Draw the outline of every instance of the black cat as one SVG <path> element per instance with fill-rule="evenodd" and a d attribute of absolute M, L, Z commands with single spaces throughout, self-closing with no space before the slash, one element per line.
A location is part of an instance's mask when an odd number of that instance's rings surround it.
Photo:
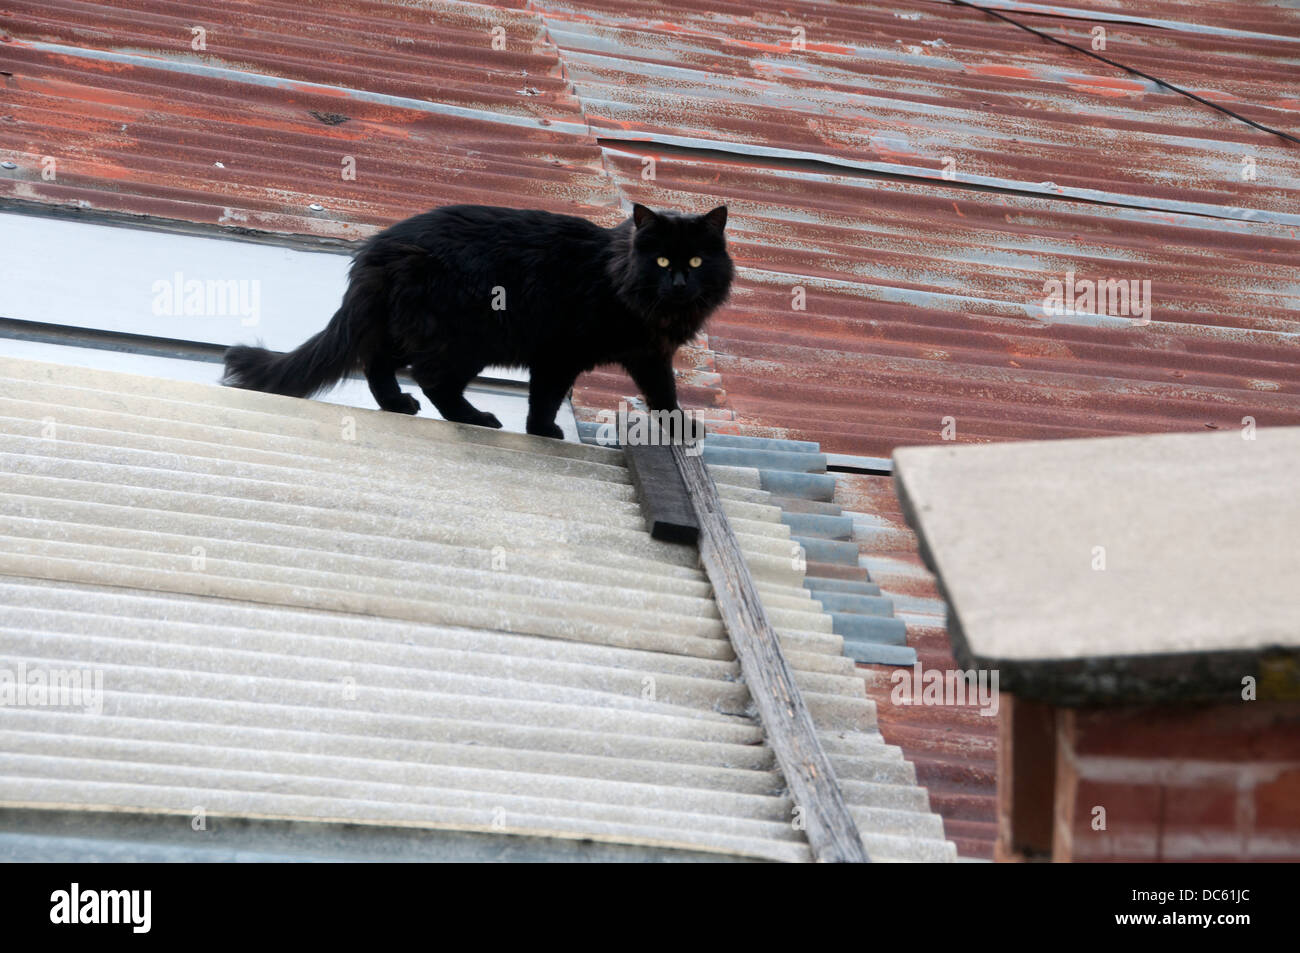
<path fill-rule="evenodd" d="M 445 420 L 500 428 L 499 419 L 472 406 L 462 392 L 486 365 L 525 367 L 531 372 L 527 433 L 561 438 L 555 415 L 578 375 L 602 364 L 621 364 L 642 391 L 651 410 L 679 410 L 671 360 L 676 349 L 694 336 L 728 296 L 734 271 L 723 234 L 728 214 L 725 205 L 699 216 L 654 211 L 637 204 L 630 219 L 608 230 L 581 218 L 538 211 L 467 205 L 443 207 L 405 220 L 368 239 L 355 256 L 342 304 L 325 329 L 291 352 L 280 354 L 256 347 L 234 346 L 225 353 L 225 385 L 300 397 L 312 396 L 360 366 L 381 409 L 416 414 L 419 401 L 400 390 L 394 372 L 409 365 L 414 379 Z"/>

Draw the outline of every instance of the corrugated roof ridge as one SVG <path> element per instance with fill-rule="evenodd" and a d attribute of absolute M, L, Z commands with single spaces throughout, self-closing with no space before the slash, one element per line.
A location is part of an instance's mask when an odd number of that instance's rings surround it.
<path fill-rule="evenodd" d="M 892 700 L 898 687 L 894 670 L 873 667 L 863 670 L 867 692 L 880 706 L 881 731 L 891 740 L 901 745 L 915 764 L 920 782 L 926 785 L 937 810 L 944 815 L 948 833 L 964 857 L 991 859 L 996 835 L 996 717 L 983 717 L 970 708 L 893 705 Z M 946 607 L 935 588 L 933 578 L 922 564 L 906 526 L 889 476 L 840 474 L 839 496 L 852 513 L 870 515 L 870 521 L 855 520 L 855 537 L 864 563 L 884 592 L 892 596 L 923 673 L 958 671 L 946 630 Z"/>
<path fill-rule="evenodd" d="M 848 538 L 854 544 L 839 578 L 827 580 L 812 575 L 820 565 L 810 559 L 805 584 L 823 607 L 831 610 L 837 633 L 848 629 L 846 616 L 834 611 L 845 599 L 863 602 L 851 613 L 859 619 L 873 620 L 880 605 L 865 605 L 883 595 L 893 611 L 901 604 L 896 630 L 905 634 L 908 644 L 895 647 L 904 651 L 890 657 L 891 645 L 875 647 L 878 657 L 859 661 L 875 664 L 863 670 L 869 695 L 876 701 L 884 735 L 899 740 L 909 761 L 915 757 L 918 780 L 928 788 L 934 810 L 943 816 L 947 832 L 965 857 L 989 858 L 996 829 L 993 817 L 994 766 L 983 755 L 974 762 L 935 750 L 926 732 L 912 726 L 914 709 L 895 709 L 891 700 L 896 683 L 890 676 L 899 669 L 875 666 L 923 663 L 926 669 L 956 667 L 947 649 L 932 646 L 947 646 L 941 600 L 926 598 L 926 605 L 939 607 L 938 615 L 917 615 L 918 597 L 894 587 L 896 569 L 891 569 L 886 586 L 865 582 L 869 577 L 865 567 L 879 560 L 868 555 L 883 546 L 890 552 L 901 541 L 906 550 L 906 534 L 897 539 L 885 532 L 866 532 L 855 518 L 866 514 L 825 503 L 828 513 L 850 518 Z M 991 737 L 989 720 L 955 718 L 933 726 L 935 732 L 943 731 L 945 747 L 957 752 L 979 740 L 969 732 L 978 727 L 980 738 Z M 742 442 L 726 439 L 761 452 L 765 446 L 790 450 L 790 443 L 779 438 L 749 437 Z M 882 524 L 893 521 L 892 509 L 875 507 L 870 511 Z M 798 526 L 804 515 L 784 509 L 781 518 Z M 836 476 L 837 488 L 859 477 L 841 473 Z M 792 501 L 773 496 L 771 501 L 786 508 Z M 805 452 L 816 453 L 816 443 L 804 440 Z M 873 477 L 877 481 L 888 487 L 888 477 Z M 974 820 L 971 812 L 979 811 L 984 820 Z M 937 632 L 937 640 L 921 633 Z M 797 532 L 791 538 L 804 542 Z M 756 454 L 756 460 L 772 459 Z M 876 592 L 862 590 L 871 585 Z"/>
<path fill-rule="evenodd" d="M 711 432 L 704 442 L 704 460 L 720 459 L 728 462 L 709 467 L 721 490 L 734 478 L 747 486 L 764 482 L 759 466 L 777 464 L 790 468 L 783 472 L 798 474 L 826 467 L 815 443 L 808 441 L 797 442 L 747 435 L 715 435 Z M 942 860 L 953 847 L 939 848 L 943 840 L 943 828 L 920 787 L 913 787 L 915 775 L 909 765 L 907 780 L 909 795 L 898 794 L 933 821 L 916 818 L 908 836 L 916 839 L 910 849 L 900 852 L 911 859 Z M 845 766 L 848 776 L 843 785 L 850 807 L 858 821 L 872 858 L 899 857 L 901 846 L 869 839 L 880 832 L 879 824 L 895 823 L 857 808 L 853 762 Z M 878 730 L 863 723 L 852 707 L 841 713 L 805 688 L 818 728 L 830 726 L 885 743 Z M 800 567 L 812 539 L 790 535 L 791 549 L 787 556 L 817 606 L 822 606 Z M 617 435 L 593 422 L 579 422 L 579 434 L 584 440 L 612 445 Z M 763 490 L 768 503 L 761 518 L 789 524 L 791 515 L 782 508 L 782 498 Z M 853 612 L 824 612 L 834 632 L 842 637 L 845 629 L 853 630 Z M 843 687 L 849 698 L 863 694 L 861 679 L 854 676 Z M 896 655 L 902 663 L 915 659 L 915 651 L 908 649 Z M 843 651 L 851 657 L 856 653 L 842 640 Z M 889 652 L 889 645 L 864 652 Z M 858 574 L 865 584 L 867 573 L 859 569 Z"/>
<path fill-rule="evenodd" d="M 895 827 L 902 820 L 888 818 L 875 809 L 864 806 L 859 798 L 858 782 L 847 779 L 841 783 L 851 811 L 858 822 L 873 859 L 956 859 L 956 849 L 945 838 L 943 822 L 934 810 L 924 788 L 910 785 L 900 798 L 906 798 L 915 812 L 901 828 Z M 791 450 L 788 443 L 776 440 L 766 445 L 760 437 L 743 441 L 727 440 L 740 454 L 725 457 L 734 463 L 748 460 L 762 464 L 782 461 L 792 468 L 790 472 L 803 473 L 806 468 L 817 469 L 820 454 L 814 444 Z M 837 716 L 816 706 L 816 695 L 807 693 L 818 727 L 835 727 L 884 740 L 876 726 L 868 727 L 849 714 Z M 855 612 L 827 612 L 834 632 L 844 638 L 843 651 L 851 657 L 855 654 L 847 639 L 861 635 Z M 790 558 L 798 568 L 806 589 L 808 584 L 804 569 L 807 563 L 806 553 L 815 539 L 792 535 Z M 901 851 L 879 842 L 871 845 L 870 835 L 904 833 L 911 841 L 911 850 Z M 845 689 L 852 698 L 866 694 L 861 680 L 855 677 Z M 781 511 L 768 517 L 788 522 L 790 515 Z M 705 441 L 705 460 L 709 459 L 709 437 Z M 874 715 L 882 700 L 874 699 L 872 709 Z M 714 477 L 725 482 L 727 470 Z M 779 506 L 781 498 L 773 496 L 771 500 Z M 816 602 L 818 593 L 810 592 Z M 797 459 L 800 453 L 809 459 Z"/>
<path fill-rule="evenodd" d="M 774 485 L 768 496 L 769 504 L 778 508 L 780 522 L 790 528 L 790 540 L 801 547 L 806 562 L 816 567 L 828 561 L 852 566 L 860 583 L 869 584 L 868 572 L 858 566 L 856 545 L 847 541 L 854 531 L 851 520 L 840 511 L 812 515 L 792 510 L 778 490 L 790 488 L 789 480 L 809 472 L 826 471 L 825 459 L 813 442 L 751 436 L 710 435 L 704 442 L 705 459 L 712 465 L 715 460 L 728 469 L 713 471 L 719 485 L 726 485 L 733 468 L 758 470 L 758 482 Z M 846 638 L 846 652 L 858 661 L 876 661 L 886 664 L 913 664 L 916 653 L 896 644 L 903 640 L 903 627 L 892 621 L 894 611 L 889 599 L 864 593 L 839 596 L 837 608 L 827 613 L 832 621 L 831 630 Z M 578 422 L 582 439 L 595 443 L 602 433 L 595 423 Z M 802 585 L 816 597 L 819 590 L 805 580 Z M 832 528 L 842 530 L 837 539 L 825 538 Z M 827 476 L 832 486 L 835 477 Z M 828 509 L 839 511 L 832 503 Z"/>

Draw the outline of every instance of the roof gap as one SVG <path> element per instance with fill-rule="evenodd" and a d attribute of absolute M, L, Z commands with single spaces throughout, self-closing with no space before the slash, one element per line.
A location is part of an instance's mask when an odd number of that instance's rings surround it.
<path fill-rule="evenodd" d="M 850 177 L 871 180 L 922 184 L 938 190 L 949 189 L 956 193 L 1016 195 L 1084 206 L 1111 208 L 1130 208 L 1206 219 L 1300 224 L 1300 216 L 1252 209 L 1155 199 L 1147 196 L 1098 193 L 1096 197 L 1086 194 L 1089 190 L 1057 185 L 1052 182 L 1018 184 L 985 176 L 986 182 L 951 180 L 943 178 L 941 172 L 912 167 L 886 168 L 884 163 L 871 163 L 864 160 L 843 160 L 790 150 L 746 144 L 692 140 L 682 137 L 640 133 L 622 138 L 607 131 L 595 140 L 601 148 L 639 155 L 651 150 L 656 154 L 749 166 L 757 169 L 798 174 Z"/>

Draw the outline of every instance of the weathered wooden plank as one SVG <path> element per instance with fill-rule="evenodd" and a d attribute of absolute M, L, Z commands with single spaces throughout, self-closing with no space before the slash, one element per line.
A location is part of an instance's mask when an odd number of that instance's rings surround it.
<path fill-rule="evenodd" d="M 699 525 L 681 476 L 670 455 L 662 446 L 631 445 L 624 448 L 629 471 L 653 538 L 670 542 L 698 544 Z"/>
<path fill-rule="evenodd" d="M 812 718 L 762 605 L 737 540 L 725 516 L 717 491 L 702 458 L 678 443 L 667 448 L 685 486 L 699 526 L 700 557 L 714 590 L 714 595 L 766 735 L 796 805 L 802 812 L 806 835 L 816 860 L 824 862 L 869 862 L 868 857 L 829 760 L 819 742 Z M 663 447 L 646 449 L 663 453 Z"/>

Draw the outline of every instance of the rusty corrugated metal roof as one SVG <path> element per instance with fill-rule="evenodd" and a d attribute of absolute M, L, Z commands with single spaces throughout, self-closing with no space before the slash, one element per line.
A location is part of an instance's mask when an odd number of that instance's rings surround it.
<path fill-rule="evenodd" d="M 632 0 L 541 0 L 547 24 L 592 127 L 605 137 L 751 152 L 788 160 L 803 159 L 887 174 L 941 178 L 948 157 L 957 181 L 1044 194 L 1083 197 L 1120 204 L 1300 223 L 1300 162 L 1287 144 L 1149 82 L 1023 33 L 978 11 L 922 0 L 851 6 L 834 3 L 700 4 L 671 0 L 650 10 Z M 1165 71 L 1205 95 L 1227 100 L 1252 118 L 1294 129 L 1300 121 L 1300 103 L 1294 83 L 1295 38 L 1236 38 L 1112 24 L 1108 55 Z M 1249 154 L 1272 171 L 1250 182 L 1239 176 L 1240 157 Z M 1091 41 L 1087 24 L 1061 20 L 1052 28 L 1086 45 Z"/>
<path fill-rule="evenodd" d="M 0 176 L 0 197 L 261 231 L 351 239 L 434 205 L 465 201 L 549 208 L 617 221 L 617 197 L 601 168 L 601 159 L 537 14 L 444 1 L 414 7 L 343 0 L 311 5 L 259 4 L 255 9 L 215 2 L 189 4 L 183 14 L 159 0 L 125 0 L 110 6 L 59 1 L 11 4 L 0 15 L 0 60 L 7 99 L 0 125 L 0 151 L 19 168 Z M 492 27 L 504 29 L 505 49 L 491 51 Z M 43 178 L 42 157 L 57 159 L 55 179 Z M 204 29 L 202 52 L 191 48 L 196 25 Z M 344 157 L 354 158 L 355 177 L 345 177 Z"/>
<path fill-rule="evenodd" d="M 882 733 L 902 748 L 916 769 L 918 780 L 928 788 L 933 809 L 944 817 L 946 835 L 953 840 L 962 856 L 991 859 L 996 838 L 996 767 L 999 717 L 982 714 L 976 703 L 938 707 L 894 704 L 897 669 L 866 665 L 863 670 L 868 693 L 876 702 Z M 837 480 L 836 500 L 847 511 L 869 515 L 870 526 L 859 525 L 856 535 L 862 563 L 872 579 L 893 602 L 897 616 L 906 622 L 908 645 L 916 650 L 922 672 L 958 670 L 946 628 L 946 609 L 930 573 L 919 558 L 916 538 L 903 516 L 890 477 L 840 473 Z"/>
<path fill-rule="evenodd" d="M 835 82 L 844 55 L 830 50 L 814 75 L 803 66 L 775 69 L 749 45 L 782 34 L 791 21 L 746 22 L 755 32 L 689 36 L 700 69 L 682 74 L 682 28 L 593 20 L 567 34 L 551 29 L 623 192 L 635 200 L 700 206 L 728 201 L 740 278 L 732 305 L 711 322 L 706 342 L 679 361 L 690 399 L 711 405 L 716 428 L 820 442 L 823 450 L 884 457 L 900 444 L 937 441 L 950 418 L 961 441 L 1238 427 L 1246 415 L 1268 425 L 1300 421 L 1299 357 L 1300 249 L 1291 215 L 1300 164 L 1287 144 L 1079 56 L 1076 76 L 1009 26 L 969 20 L 959 41 L 947 30 L 937 48 L 966 59 L 958 86 L 921 37 L 931 12 L 916 4 L 915 37 L 884 29 L 882 41 L 901 40 L 911 56 L 889 76 L 878 58 L 854 63 L 892 97 L 909 81 L 926 84 L 905 106 L 872 111 L 868 130 L 888 122 L 926 150 L 870 151 L 876 140 L 828 127 L 826 104 L 850 109 Z M 996 722 L 973 709 L 893 706 L 891 670 L 867 668 L 886 737 L 904 747 L 963 856 L 990 857 L 995 836 Z M 857 532 L 861 566 L 899 609 L 924 670 L 954 670 L 943 607 L 884 477 L 841 476 L 835 502 L 870 515 L 874 525 Z M 1152 30 L 1131 65 L 1158 72 L 1198 47 L 1216 49 L 1168 76 L 1257 120 L 1285 125 L 1298 106 L 1275 57 L 1292 56 L 1295 48 L 1224 41 L 1159 37 Z M 1077 318 L 1052 324 L 1041 311 L 1045 280 L 1079 276 L 1151 280 L 1151 324 Z M 613 373 L 588 377 L 578 401 L 599 408 L 635 390 Z M 933 175 L 935 158 L 955 154 L 962 170 L 973 147 L 984 189 Z M 1260 190 L 1239 175 L 1246 153 L 1280 191 Z M 751 97 L 754 83 L 778 85 L 783 98 Z M 804 288 L 806 311 L 791 308 L 795 287 Z M 655 180 L 642 176 L 646 155 L 655 158 Z M 1087 26 L 1057 32 L 1087 41 Z M 1110 28 L 1111 52 L 1128 38 Z M 792 148 L 819 161 L 790 162 Z M 1269 108 L 1242 106 L 1244 96 Z"/>
<path fill-rule="evenodd" d="M 1145 24 L 1186 33 L 1298 40 L 1300 36 L 1300 9 L 1282 0 L 1162 0 L 1144 0 L 1138 10 L 1124 0 L 1074 0 L 1061 4 L 1026 2 L 1022 0 L 977 0 L 980 5 L 1014 13 L 1026 12 L 1106 23 L 1114 22 Z M 1042 20 L 1034 16 L 1031 21 L 1041 26 Z"/>
<path fill-rule="evenodd" d="M 1295 147 L 1150 83 L 1037 39 L 978 12 L 939 2 L 755 4 L 669 2 L 648 13 L 629 0 L 483 5 L 451 2 L 193 5 L 180 17 L 159 0 L 102 4 L 11 2 L 1 14 L 0 68 L 8 97 L 0 121 L 0 155 L 18 166 L 0 174 L 0 198 L 319 238 L 352 238 L 430 205 L 474 201 L 574 211 L 611 224 L 629 198 L 697 209 L 728 200 L 739 277 L 733 302 L 679 361 L 686 403 L 708 408 L 716 430 L 815 440 L 827 451 L 886 457 L 896 445 L 937 441 L 946 416 L 964 441 L 1241 426 L 1300 423 L 1300 154 Z M 1203 0 L 1148 0 L 1139 12 L 1102 0 L 1055 5 L 1001 0 L 996 6 L 1054 35 L 1088 46 L 1094 24 L 1107 26 L 1106 54 L 1285 131 L 1300 127 L 1294 63 L 1300 43 L 1296 12 L 1261 1 L 1226 5 Z M 985 721 L 942 710 L 882 708 L 882 728 L 915 760 L 964 855 L 991 852 L 992 743 Z M 881 478 L 844 477 L 837 502 L 876 521 L 857 536 L 863 564 L 909 620 L 908 638 L 928 667 L 950 666 L 938 600 Z M 1080 277 L 1151 280 L 1151 322 L 1046 319 L 1040 309 L 1045 280 Z M 581 381 L 574 400 L 586 418 L 635 391 L 621 374 L 595 373 Z M 356 181 L 339 177 L 342 155 L 358 157 Z M 208 29 L 206 51 L 190 49 L 192 25 Z M 59 159 L 57 181 L 40 177 L 43 155 Z M 492 27 L 505 28 L 506 50 L 491 50 Z M 791 308 L 794 288 L 804 288 L 806 310 Z"/>
<path fill-rule="evenodd" d="M 1239 426 L 1247 414 L 1263 425 L 1300 423 L 1300 365 L 1295 334 L 1300 328 L 1300 243 L 1290 228 L 945 187 L 788 169 L 726 159 L 659 154 L 654 184 L 639 179 L 640 155 L 607 149 L 609 165 L 629 197 L 650 203 L 701 204 L 723 198 L 732 205 L 734 253 L 742 270 L 732 304 L 708 325 L 709 364 L 716 376 L 712 399 L 733 411 L 740 425 L 769 428 L 771 435 L 817 440 L 831 452 L 887 456 L 895 445 L 938 441 L 945 417 L 955 418 L 959 440 L 1045 438 Z M 1151 323 L 1077 317 L 1059 324 L 1043 315 L 1044 282 L 1072 271 L 1083 277 L 1151 280 Z M 618 391 L 622 379 L 611 376 L 593 382 L 589 403 Z M 794 288 L 805 288 L 805 310 L 792 310 Z"/>

